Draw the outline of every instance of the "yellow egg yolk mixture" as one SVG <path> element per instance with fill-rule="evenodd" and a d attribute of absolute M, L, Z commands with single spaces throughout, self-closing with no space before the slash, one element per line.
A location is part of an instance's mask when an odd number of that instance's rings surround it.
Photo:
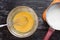
<path fill-rule="evenodd" d="M 13 25 L 14 29 L 18 31 L 19 32 L 23 32 L 24 33 L 29 31 L 33 29 L 34 25 L 34 19 L 33 15 L 29 12 L 20 12 L 16 14 L 13 19 Z"/>

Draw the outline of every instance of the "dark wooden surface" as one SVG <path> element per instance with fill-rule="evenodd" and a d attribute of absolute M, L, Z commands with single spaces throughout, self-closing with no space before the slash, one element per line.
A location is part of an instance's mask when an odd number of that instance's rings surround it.
<path fill-rule="evenodd" d="M 38 16 L 39 18 L 39 25 L 37 31 L 31 36 L 27 38 L 21 39 L 22 38 L 18 38 L 14 36 L 8 31 L 7 27 L 0 28 L 0 40 L 43 40 L 44 37 L 48 29 L 48 27 L 46 23 L 42 20 L 42 14 L 44 11 L 49 5 L 52 1 L 53 0 L 0 0 L 0 24 L 5 24 L 6 22 L 7 17 L 9 13 L 14 7 L 19 6 L 28 6 L 34 9 L 34 10 Z M 60 32 L 59 31 L 55 31 L 51 37 L 50 40 L 60 40 Z"/>

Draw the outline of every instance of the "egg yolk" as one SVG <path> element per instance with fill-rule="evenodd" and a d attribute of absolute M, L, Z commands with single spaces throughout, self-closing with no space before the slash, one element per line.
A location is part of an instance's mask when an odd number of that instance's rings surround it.
<path fill-rule="evenodd" d="M 26 32 L 27 32 L 33 29 L 34 25 L 34 19 L 33 15 L 29 12 L 20 12 L 16 14 L 13 19 L 13 26 L 16 31 L 25 33 Z"/>

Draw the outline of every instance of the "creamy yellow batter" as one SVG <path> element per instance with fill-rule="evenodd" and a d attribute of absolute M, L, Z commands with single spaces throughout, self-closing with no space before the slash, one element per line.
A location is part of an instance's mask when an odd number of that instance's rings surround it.
<path fill-rule="evenodd" d="M 14 22 L 13 26 L 17 31 L 22 32 L 24 33 L 29 31 L 33 28 L 34 22 L 33 14 L 32 16 L 30 12 L 20 12 L 16 14 L 13 19 L 13 24 Z"/>

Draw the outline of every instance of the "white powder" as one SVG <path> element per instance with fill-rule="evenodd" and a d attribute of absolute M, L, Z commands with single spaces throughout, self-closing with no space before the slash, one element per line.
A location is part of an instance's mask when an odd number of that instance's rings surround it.
<path fill-rule="evenodd" d="M 46 13 L 46 18 L 47 22 L 53 29 L 60 30 L 60 4 L 56 4 L 52 6 L 51 6 Z"/>

